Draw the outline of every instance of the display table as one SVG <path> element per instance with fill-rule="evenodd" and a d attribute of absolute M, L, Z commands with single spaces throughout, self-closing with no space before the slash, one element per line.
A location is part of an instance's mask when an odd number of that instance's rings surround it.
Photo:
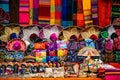
<path fill-rule="evenodd" d="M 0 80 L 104 80 L 100 78 L 24 78 L 26 79 L 18 78 L 0 78 Z"/>

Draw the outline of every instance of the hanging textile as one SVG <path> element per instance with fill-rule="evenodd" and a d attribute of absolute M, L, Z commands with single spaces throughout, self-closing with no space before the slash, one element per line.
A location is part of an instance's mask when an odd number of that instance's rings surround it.
<path fill-rule="evenodd" d="M 92 0 L 92 4 L 91 2 L 92 6 L 92 13 L 93 25 L 98 25 L 98 0 Z"/>
<path fill-rule="evenodd" d="M 39 19 L 38 24 L 42 24 L 40 25 L 44 26 L 48 24 L 50 24 L 50 0 L 39 0 L 39 8 L 38 21 Z"/>
<path fill-rule="evenodd" d="M 10 11 L 10 23 L 19 23 L 19 0 L 10 0 L 9 5 L 10 3 L 9 7 Z"/>
<path fill-rule="evenodd" d="M 61 25 L 61 0 L 55 0 L 55 24 Z"/>
<path fill-rule="evenodd" d="M 68 26 L 72 26 L 73 24 L 73 16 L 72 18 L 73 10 L 73 0 L 62 0 L 62 18 L 61 16 L 62 19 L 61 24 L 64 28 Z"/>
<path fill-rule="evenodd" d="M 55 0 L 50 0 L 50 23 L 51 25 L 55 24 L 55 14 L 56 16 L 55 11 Z"/>
<path fill-rule="evenodd" d="M 29 25 L 29 21 L 30 17 L 29 12 L 29 0 L 19 0 L 20 4 L 19 2 L 19 24 L 23 25 L 21 26 L 25 26 Z"/>
<path fill-rule="evenodd" d="M 38 24 L 38 12 L 39 4 L 39 0 L 33 0 L 33 24 Z"/>
<path fill-rule="evenodd" d="M 9 16 L 9 0 L 0 0 L 0 8 L 2 8 Z M 5 22 L 2 23 L 4 24 L 9 24 L 9 21 L 5 21 Z"/>
<path fill-rule="evenodd" d="M 77 26 L 77 8 L 78 8 L 77 4 L 77 0 L 72 0 L 74 1 L 73 4 L 73 25 L 76 26 Z"/>
<path fill-rule="evenodd" d="M 29 17 L 30 21 L 29 19 L 29 25 L 32 25 L 33 23 L 33 0 L 30 0 L 29 3 L 29 11 L 30 19 Z"/>
<path fill-rule="evenodd" d="M 77 10 L 77 26 L 84 27 L 84 20 L 83 7 L 82 0 L 77 0 L 77 7 L 78 5 Z"/>
<path fill-rule="evenodd" d="M 83 10 L 85 23 L 85 26 L 90 25 L 94 24 L 93 23 L 91 10 L 91 0 L 83 0 Z"/>
<path fill-rule="evenodd" d="M 112 24 L 115 18 L 119 18 L 120 16 L 120 1 L 119 0 L 115 0 L 113 3 L 112 8 L 112 21 L 111 19 L 112 23 L 111 21 Z"/>
<path fill-rule="evenodd" d="M 111 10 L 112 0 L 98 0 L 98 14 L 99 18 L 98 16 L 99 24 L 99 26 L 104 27 L 110 24 Z"/>

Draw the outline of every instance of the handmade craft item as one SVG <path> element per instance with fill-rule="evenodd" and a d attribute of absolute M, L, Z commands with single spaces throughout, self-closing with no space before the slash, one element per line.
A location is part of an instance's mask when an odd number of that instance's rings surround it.
<path fill-rule="evenodd" d="M 10 41 L 9 41 L 7 45 L 8 46 L 6 46 L 9 51 L 12 50 L 17 51 L 21 51 L 19 50 L 25 51 L 26 49 L 26 45 L 24 41 L 20 39 L 14 39 Z"/>

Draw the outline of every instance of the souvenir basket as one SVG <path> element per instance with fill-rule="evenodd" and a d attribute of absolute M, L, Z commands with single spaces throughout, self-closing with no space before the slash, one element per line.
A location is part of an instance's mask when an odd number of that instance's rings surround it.
<path fill-rule="evenodd" d="M 85 39 L 90 38 L 94 40 L 98 38 L 99 34 L 102 29 L 100 26 L 94 25 L 89 25 L 89 26 L 81 30 L 79 38 L 81 39 L 79 40 L 81 40 Z"/>
<path fill-rule="evenodd" d="M 78 77 L 81 78 L 85 78 L 89 75 L 85 72 L 82 72 L 78 74 Z"/>
<path fill-rule="evenodd" d="M 80 41 L 79 40 L 80 31 L 83 29 L 77 26 L 68 26 L 68 27 L 63 29 L 60 33 L 59 36 L 59 40 L 69 41 L 71 37 L 72 38 L 76 40 L 76 41 Z"/>
<path fill-rule="evenodd" d="M 93 68 L 89 67 L 89 71 L 92 72 L 97 72 L 98 70 L 98 68 L 94 68 L 93 66 Z"/>

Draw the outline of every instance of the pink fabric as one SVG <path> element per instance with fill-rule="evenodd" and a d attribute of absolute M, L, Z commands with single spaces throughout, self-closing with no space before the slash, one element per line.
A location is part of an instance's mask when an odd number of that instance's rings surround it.
<path fill-rule="evenodd" d="M 105 78 L 105 80 L 120 80 L 120 75 L 106 75 Z"/>
<path fill-rule="evenodd" d="M 25 13 L 21 13 L 19 14 L 20 16 L 20 21 L 18 22 L 23 23 L 28 23 L 29 19 L 29 14 Z"/>

